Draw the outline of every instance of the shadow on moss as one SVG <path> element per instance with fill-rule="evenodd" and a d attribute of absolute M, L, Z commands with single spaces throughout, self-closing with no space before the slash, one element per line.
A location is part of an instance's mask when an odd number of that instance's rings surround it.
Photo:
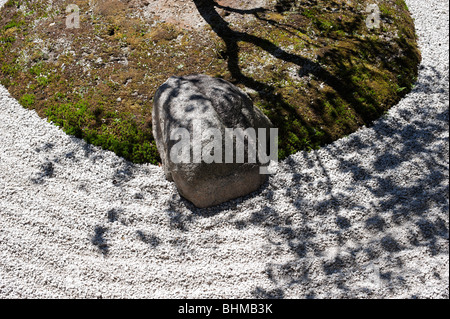
<path fill-rule="evenodd" d="M 2 11 L 3 18 L 0 22 L 0 81 L 23 106 L 34 109 L 70 134 L 114 152 L 132 162 L 156 164 L 160 161 L 152 133 L 151 105 L 154 92 L 168 77 L 202 73 L 223 78 L 247 91 L 253 100 L 279 129 L 279 158 L 283 159 L 297 151 L 315 149 L 353 132 L 363 125 L 369 125 L 405 95 L 414 83 L 420 58 L 417 48 L 413 22 L 403 1 L 383 0 L 381 4 L 383 24 L 380 30 L 367 30 L 362 0 L 350 5 L 343 2 L 279 0 L 273 7 L 246 10 L 224 6 L 212 0 L 193 0 L 196 7 L 210 28 L 187 31 L 165 22 L 152 26 L 130 15 L 132 10 L 119 0 L 106 0 L 89 15 L 84 15 L 80 30 L 64 29 L 64 13 L 57 8 L 65 1 L 55 1 L 51 12 L 36 1 L 27 0 L 22 3 L 28 10 L 18 10 L 15 1 L 9 1 Z M 56 50 L 61 39 L 71 44 L 72 51 Z M 80 12 L 88 12 L 91 8 L 87 0 L 79 0 Z M 226 18 L 230 13 L 242 18 L 242 23 L 229 23 Z M 48 47 L 45 53 L 37 44 L 41 39 Z M 89 40 L 93 34 L 99 42 Z"/>

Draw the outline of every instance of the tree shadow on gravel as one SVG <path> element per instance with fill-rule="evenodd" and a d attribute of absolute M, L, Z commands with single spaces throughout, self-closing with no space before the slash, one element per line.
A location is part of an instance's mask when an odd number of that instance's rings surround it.
<path fill-rule="evenodd" d="M 96 226 L 94 230 L 94 234 L 91 240 L 91 243 L 98 248 L 101 253 L 105 256 L 108 255 L 109 251 L 109 246 L 105 237 L 105 233 L 108 229 L 102 226 Z"/>
<path fill-rule="evenodd" d="M 370 272 L 368 278 L 398 293 L 408 291 L 407 281 L 402 273 L 407 262 L 400 253 L 423 246 L 430 256 L 448 255 L 448 235 L 449 231 L 448 220 L 449 200 L 448 177 L 448 131 L 449 113 L 448 108 L 436 114 L 428 115 L 427 108 L 433 107 L 424 102 L 411 110 L 401 109 L 397 111 L 401 119 L 410 122 L 396 126 L 393 119 L 379 119 L 371 129 L 376 135 L 376 140 L 362 139 L 359 134 L 354 134 L 339 142 L 337 147 L 331 146 L 324 150 L 329 160 L 336 162 L 335 171 L 331 173 L 316 152 L 300 152 L 280 163 L 280 173 L 274 176 L 258 191 L 248 195 L 208 209 L 199 209 L 175 193 L 164 209 L 172 229 L 189 233 L 191 225 L 200 219 L 211 218 L 225 213 L 238 231 L 254 226 L 263 229 L 268 236 L 264 239 L 272 248 L 287 247 L 291 257 L 290 262 L 278 263 L 268 258 L 265 271 L 266 278 L 273 284 L 271 288 L 256 286 L 250 292 L 254 298 L 287 298 L 289 290 L 296 287 L 303 292 L 297 298 L 318 298 L 323 290 L 316 285 L 327 286 L 334 297 L 366 297 L 378 292 L 372 285 L 360 282 L 358 287 L 350 286 L 353 274 Z M 114 174 L 108 177 L 115 186 L 121 187 L 133 178 L 136 165 L 125 161 L 118 161 L 115 165 Z M 104 256 L 108 255 L 111 247 L 107 240 L 108 226 L 96 224 L 90 241 Z M 161 238 L 142 231 L 136 231 L 138 239 L 154 248 L 161 244 Z M 53 176 L 57 176 L 58 172 L 44 163 L 37 175 L 37 181 Z M 106 212 L 107 222 L 119 222 L 122 206 Z M 413 93 L 433 93 L 426 78 L 418 83 Z M 352 196 L 354 190 L 367 192 L 370 201 L 362 202 Z M 86 146 L 84 156 L 94 162 L 99 159 L 93 148 Z M 233 211 L 246 208 L 250 213 L 248 218 L 242 218 Z M 69 151 L 60 160 L 77 160 L 75 152 Z M 417 171 L 419 165 L 422 174 L 412 176 L 408 175 L 408 167 Z M 356 152 L 369 155 L 352 158 L 347 154 Z M 265 203 L 259 209 L 251 205 L 254 200 Z M 400 167 L 406 172 L 403 180 L 398 179 Z M 361 232 L 371 233 L 371 238 L 361 239 Z M 307 172 L 315 170 L 320 178 L 315 179 Z M 53 148 L 45 144 L 39 150 L 44 152 Z M 379 148 L 378 141 L 394 147 Z M 280 205 L 280 195 L 286 200 L 285 206 Z M 328 251 L 331 247 L 338 250 L 331 256 Z M 339 175 L 351 179 L 341 181 Z M 381 261 L 385 265 L 377 269 Z M 77 138 L 77 143 L 86 144 Z M 447 88 L 437 88 L 441 92 Z M 151 191 L 143 188 L 142 192 Z"/>
<path fill-rule="evenodd" d="M 396 111 L 403 124 L 396 126 L 396 118 L 379 119 L 370 130 L 377 138 L 362 138 L 360 134 L 354 134 L 323 150 L 329 160 L 337 162 L 332 173 L 316 151 L 297 153 L 279 164 L 279 174 L 272 176 L 260 190 L 248 195 L 208 209 L 199 209 L 176 193 L 163 209 L 173 230 L 189 234 L 191 226 L 200 219 L 207 219 L 225 214 L 237 231 L 252 227 L 262 229 L 268 235 L 262 239 L 273 249 L 287 247 L 291 258 L 288 262 L 278 263 L 268 257 L 264 274 L 272 284 L 270 287 L 256 286 L 250 292 L 254 298 L 287 298 L 290 290 L 296 288 L 302 291 L 298 298 L 323 298 L 323 289 L 317 287 L 318 283 L 333 290 L 333 297 L 366 297 L 377 293 L 379 288 L 374 288 L 373 283 L 389 288 L 393 293 L 400 294 L 410 288 L 404 273 L 409 263 L 401 254 L 421 247 L 429 256 L 448 255 L 448 192 L 448 131 L 449 113 L 448 108 L 436 114 L 428 114 L 427 108 L 432 106 L 422 102 L 411 109 L 401 108 Z M 108 223 L 120 222 L 126 208 L 117 207 L 103 213 L 104 223 L 96 225 L 90 235 L 92 245 L 106 258 L 112 249 L 108 239 Z M 114 172 L 109 178 L 116 187 L 123 187 L 132 179 L 137 165 L 121 160 L 113 164 Z M 51 176 L 58 177 L 58 159 L 53 159 L 52 170 L 45 162 L 35 177 L 43 182 Z M 135 237 L 153 249 L 161 245 L 162 239 L 153 234 L 138 230 Z M 88 145 L 84 150 L 84 156 L 94 163 L 102 156 Z M 433 93 L 425 79 L 418 84 L 412 94 Z M 352 287 L 354 273 L 367 274 L 367 282 L 358 282 L 358 287 Z M 75 150 L 62 155 L 60 160 L 80 161 Z M 353 197 L 353 191 L 367 191 L 369 202 Z M 45 142 L 39 149 L 41 156 L 53 148 Z M 350 157 L 346 155 L 355 151 L 369 156 Z M 409 169 L 416 172 L 418 165 L 421 170 L 421 175 L 408 175 Z M 243 209 L 249 213 L 244 219 L 236 212 Z M 404 179 L 399 179 L 399 169 L 405 172 Z M 370 237 L 361 239 L 361 232 L 368 233 Z M 394 147 L 380 147 L 378 141 Z M 329 248 L 337 249 L 334 254 L 329 254 Z M 308 171 L 316 171 L 315 180 Z M 147 187 L 142 193 L 155 191 Z M 254 201 L 264 204 L 255 208 Z M 435 89 L 441 93 L 446 87 Z M 286 202 L 281 206 L 280 196 Z M 435 279 L 441 276 L 435 271 Z M 86 144 L 77 139 L 77 143 Z M 177 242 L 173 245 L 185 245 Z"/>
<path fill-rule="evenodd" d="M 429 256 L 448 255 L 448 238 L 449 234 L 448 213 L 449 208 L 448 167 L 448 130 L 449 112 L 447 108 L 436 114 L 428 114 L 426 100 L 421 105 L 398 109 L 399 121 L 405 121 L 398 126 L 395 118 L 381 118 L 369 131 L 376 135 L 376 139 L 362 138 L 360 134 L 354 134 L 323 150 L 330 161 L 336 161 L 335 170 L 330 173 L 316 151 L 299 153 L 280 163 L 280 172 L 271 178 L 265 187 L 249 196 L 231 201 L 210 209 L 198 209 L 187 201 L 175 196 L 169 205 L 170 216 L 179 229 L 189 232 L 190 224 L 201 218 L 212 218 L 218 214 L 227 213 L 237 229 L 242 230 L 255 226 L 265 230 L 268 235 L 265 240 L 274 248 L 287 246 L 292 257 L 290 262 L 279 264 L 268 259 L 265 270 L 267 277 L 274 285 L 270 288 L 257 286 L 251 293 L 256 298 L 285 298 L 294 286 L 304 292 L 298 298 L 316 298 L 324 291 L 317 287 L 317 274 L 324 274 L 319 283 L 334 291 L 333 297 L 349 298 L 370 296 L 382 292 L 382 287 L 388 287 L 389 292 L 399 295 L 410 289 L 405 271 L 421 272 L 411 268 L 403 254 L 423 246 Z M 430 93 L 427 85 L 420 81 L 411 94 Z M 232 211 L 246 209 L 251 212 L 250 217 L 241 218 Z M 367 192 L 368 200 L 362 202 L 360 196 L 354 198 L 354 191 Z M 265 203 L 261 209 L 252 208 L 254 199 Z M 351 158 L 347 155 L 356 151 L 368 155 Z M 280 193 L 286 201 L 284 208 L 279 199 Z M 312 170 L 318 178 L 314 179 L 307 172 Z M 365 278 L 354 278 L 356 273 L 363 274 Z M 330 255 L 330 248 L 336 251 Z M 362 238 L 362 232 L 368 236 Z"/>
<path fill-rule="evenodd" d="M 448 247 L 441 243 L 448 241 L 448 192 L 448 151 L 448 136 L 442 137 L 448 130 L 448 109 L 435 116 L 435 124 L 425 119 L 413 119 L 411 123 L 398 128 L 381 119 L 374 128 L 379 140 L 393 140 L 402 146 L 398 149 L 382 149 L 372 164 L 372 169 L 368 169 L 366 163 L 345 158 L 345 149 L 329 151 L 339 163 L 339 170 L 343 173 L 351 173 L 354 186 L 364 187 L 378 204 L 371 204 L 368 209 L 352 199 L 348 193 L 334 190 L 334 186 L 326 172 L 326 168 L 317 161 L 317 165 L 323 169 L 326 183 L 321 186 L 317 183 L 323 194 L 329 194 L 327 200 L 315 202 L 312 207 L 303 207 L 304 202 L 299 198 L 295 205 L 299 213 L 309 209 L 325 217 L 334 216 L 339 229 L 337 239 L 339 246 L 344 246 L 353 230 L 355 224 L 351 218 L 342 219 L 338 214 L 351 210 L 358 210 L 367 215 L 362 226 L 376 238 L 366 243 L 366 247 L 348 250 L 344 257 L 338 256 L 330 261 L 323 262 L 323 269 L 327 276 L 337 275 L 337 279 L 343 279 L 359 266 L 355 261 L 362 255 L 373 261 L 383 258 L 399 269 L 396 275 L 378 272 L 379 281 L 388 286 L 400 287 L 406 283 L 401 273 L 404 264 L 395 265 L 401 258 L 396 256 L 398 252 L 421 246 L 426 248 L 429 255 L 448 254 Z M 411 165 L 422 165 L 423 173 L 419 176 L 408 176 L 407 167 L 403 181 L 395 178 L 400 167 L 404 170 L 408 163 L 416 163 Z M 361 149 L 374 149 L 374 145 L 370 143 L 363 144 L 357 135 L 347 138 L 346 145 L 356 144 Z M 353 297 L 352 293 L 336 284 L 344 297 Z M 293 172 L 300 166 L 293 160 L 287 162 Z M 440 141 L 439 150 L 430 149 L 429 145 Z M 288 188 L 286 192 L 291 197 L 296 191 Z M 355 188 L 350 185 L 346 191 L 350 191 Z M 307 243 L 307 247 L 314 247 L 313 243 Z"/>

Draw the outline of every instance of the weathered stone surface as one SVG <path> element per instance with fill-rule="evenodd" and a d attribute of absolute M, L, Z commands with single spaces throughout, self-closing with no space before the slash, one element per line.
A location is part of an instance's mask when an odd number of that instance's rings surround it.
<path fill-rule="evenodd" d="M 260 174 L 259 169 L 262 165 L 258 160 L 254 163 L 248 163 L 247 157 L 248 149 L 246 142 L 245 157 L 245 163 L 224 163 L 226 161 L 206 163 L 202 160 L 194 162 L 196 151 L 192 143 L 199 132 L 212 128 L 220 130 L 221 134 L 225 137 L 225 128 L 235 129 L 240 128 L 244 130 L 251 128 L 268 128 L 272 126 L 270 121 L 260 110 L 255 107 L 249 97 L 237 87 L 224 80 L 202 75 L 192 75 L 183 77 L 171 77 L 159 88 L 155 95 L 153 109 L 153 133 L 160 154 L 167 179 L 175 182 L 180 194 L 198 207 L 210 207 L 232 199 L 246 195 L 258 189 L 267 179 L 267 175 Z M 176 163 L 170 155 L 172 147 L 180 142 L 180 138 L 171 141 L 171 132 L 179 128 L 187 129 L 191 138 L 190 159 L 189 163 Z M 202 148 L 211 143 L 211 139 L 204 136 L 200 138 Z M 222 138 L 223 155 L 225 159 L 225 142 Z M 236 143 L 233 143 L 233 154 L 236 154 Z"/>

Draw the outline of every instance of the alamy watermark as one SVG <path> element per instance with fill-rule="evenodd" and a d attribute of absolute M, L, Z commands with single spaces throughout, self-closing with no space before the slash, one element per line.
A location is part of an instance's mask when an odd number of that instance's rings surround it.
<path fill-rule="evenodd" d="M 169 151 L 170 160 L 175 164 L 204 163 L 208 164 L 215 163 L 237 163 L 241 164 L 246 163 L 261 164 L 260 171 L 261 174 L 273 174 L 273 166 L 278 160 L 278 128 L 249 128 L 245 129 L 239 128 L 224 128 L 224 135 L 221 130 L 216 128 L 208 128 L 202 131 L 202 120 L 193 120 L 191 133 L 188 129 L 182 127 L 178 127 L 170 131 L 170 140 L 177 141 Z"/>
<path fill-rule="evenodd" d="M 379 6 L 376 4 L 369 4 L 366 9 L 366 13 L 368 13 L 369 14 L 365 21 L 366 25 L 368 29 L 380 28 L 381 20 L 380 14 L 381 14 Z"/>
<path fill-rule="evenodd" d="M 365 11 L 368 15 L 365 21 L 367 28 L 370 29 L 379 28 L 381 23 L 380 12 L 380 7 L 376 4 L 370 4 L 366 7 Z M 66 28 L 71 29 L 76 28 L 80 28 L 80 11 L 79 7 L 75 4 L 69 4 L 66 8 L 66 13 L 68 13 L 66 20 Z"/>
<path fill-rule="evenodd" d="M 80 28 L 80 10 L 78 6 L 74 4 L 69 4 L 66 8 L 66 13 L 68 13 L 68 14 L 66 18 L 66 28 L 71 29 L 76 28 Z"/>

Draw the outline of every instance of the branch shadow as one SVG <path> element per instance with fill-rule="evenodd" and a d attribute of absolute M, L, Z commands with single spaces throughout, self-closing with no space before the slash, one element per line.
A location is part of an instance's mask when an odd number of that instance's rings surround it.
<path fill-rule="evenodd" d="M 266 239 L 271 247 L 287 247 L 292 257 L 289 262 L 279 263 L 267 260 L 265 273 L 276 288 L 257 286 L 250 292 L 254 298 L 287 298 L 290 289 L 296 287 L 303 291 L 302 298 L 314 298 L 323 297 L 323 289 L 315 288 L 318 272 L 322 274 L 321 285 L 325 285 L 334 291 L 333 297 L 347 298 L 366 297 L 386 291 L 399 294 L 411 288 L 405 272 L 421 272 L 409 264 L 403 255 L 420 247 L 425 248 L 428 256 L 447 255 L 449 230 L 448 217 L 449 202 L 448 175 L 448 107 L 429 115 L 427 110 L 435 102 L 431 101 L 405 108 L 399 106 L 395 116 L 378 119 L 368 131 L 377 138 L 363 138 L 358 134 L 353 134 L 320 151 L 300 152 L 280 163 L 280 173 L 270 178 L 264 187 L 253 194 L 207 209 L 199 209 L 176 195 L 170 203 L 170 215 L 177 228 L 189 233 L 190 224 L 201 218 L 211 218 L 219 214 L 228 214 L 238 231 L 257 226 L 278 240 Z M 232 211 L 252 208 L 253 201 L 265 201 L 261 209 L 253 210 L 248 218 L 241 218 Z M 433 94 L 424 83 L 426 78 L 418 82 L 411 94 Z M 367 203 L 362 197 L 353 198 L 354 192 L 366 192 L 368 199 Z M 288 209 L 279 204 L 280 193 L 285 196 Z M 323 162 L 323 157 L 335 163 L 331 172 L 329 162 Z M 319 177 L 314 179 L 307 173 L 315 170 Z M 368 156 L 348 156 L 352 151 Z M 330 243 L 325 245 L 323 237 L 328 235 Z M 355 273 L 363 274 L 366 278 L 355 278 Z M 351 280 L 356 280 L 358 287 L 352 287 Z M 330 254 L 329 249 L 336 249 L 335 254 Z M 408 177 L 411 170 L 416 173 Z M 438 79 L 443 76 L 437 72 Z"/>
<path fill-rule="evenodd" d="M 406 94 L 409 87 L 409 82 L 417 76 L 417 65 L 410 65 L 409 58 L 415 61 L 420 61 L 420 57 L 405 39 L 399 39 L 393 44 L 388 41 L 376 40 L 370 38 L 362 39 L 352 36 L 353 41 L 357 42 L 360 49 L 360 53 L 326 47 L 319 53 L 317 62 L 298 54 L 288 52 L 266 39 L 254 35 L 249 32 L 241 32 L 232 29 L 229 24 L 217 10 L 220 9 L 230 13 L 253 16 L 257 19 L 277 28 L 287 31 L 291 36 L 295 36 L 294 30 L 308 32 L 300 27 L 278 22 L 263 15 L 274 9 L 260 8 L 244 10 L 223 6 L 212 0 L 194 0 L 197 10 L 219 38 L 225 42 L 225 50 L 220 54 L 225 59 L 234 84 L 240 84 L 255 91 L 276 110 L 269 116 L 275 126 L 279 128 L 281 138 L 281 149 L 289 149 L 287 137 L 292 130 L 289 123 L 295 120 L 309 133 L 295 132 L 301 135 L 303 148 L 322 146 L 331 142 L 335 139 L 330 132 L 326 131 L 317 134 L 317 130 L 295 107 L 288 103 L 286 97 L 279 93 L 274 86 L 257 80 L 253 77 L 244 74 L 239 63 L 240 48 L 239 43 L 247 43 L 259 48 L 281 61 L 292 63 L 300 68 L 299 77 L 312 76 L 319 82 L 323 82 L 334 90 L 328 100 L 335 109 L 340 108 L 334 98 L 347 102 L 354 110 L 358 118 L 358 125 L 370 126 L 374 121 L 386 111 L 385 106 L 374 98 L 372 93 L 359 79 L 355 79 L 346 64 L 353 65 L 352 55 L 367 54 L 367 58 L 371 63 L 380 58 L 382 67 L 388 70 L 410 70 L 398 83 L 400 92 L 405 91 L 399 94 L 397 100 L 388 102 L 395 104 Z M 355 16 L 354 20 L 349 22 L 340 21 L 339 30 L 351 34 L 365 25 L 363 14 Z M 278 0 L 275 6 L 275 11 L 283 13 L 291 10 L 296 4 L 292 1 Z M 309 106 L 315 116 L 326 121 L 323 105 L 314 104 Z M 308 1 L 301 4 L 304 11 L 317 5 L 316 1 Z M 348 135 L 356 129 L 347 123 L 342 126 Z M 341 71 L 333 74 L 321 65 L 331 66 Z M 330 33 L 329 38 L 337 37 Z M 403 52 L 400 56 L 396 53 Z"/>
<path fill-rule="evenodd" d="M 412 121 L 399 127 L 388 120 L 381 119 L 372 128 L 378 140 L 395 142 L 400 148 L 377 149 L 376 142 L 361 139 L 358 135 L 352 135 L 336 148 L 328 148 L 329 157 L 338 163 L 335 172 L 330 173 L 327 164 L 322 162 L 317 152 L 300 152 L 281 163 L 281 170 L 285 173 L 272 178 L 259 190 L 253 193 L 212 208 L 200 209 L 175 193 L 165 209 L 171 228 L 189 232 L 191 223 L 200 218 L 208 218 L 244 207 L 249 201 L 261 199 L 267 202 L 262 209 L 253 211 L 247 219 L 235 217 L 234 226 L 239 230 L 255 226 L 277 236 L 280 242 L 268 242 L 274 247 L 285 245 L 291 253 L 291 261 L 281 263 L 267 262 L 265 271 L 267 278 L 277 288 L 254 287 L 250 294 L 256 298 L 285 298 L 292 287 L 304 286 L 302 298 L 315 298 L 320 295 L 320 288 L 316 288 L 317 272 L 321 272 L 325 277 L 320 283 L 328 285 L 332 289 L 336 288 L 340 297 L 349 297 L 374 294 L 377 290 L 367 285 L 353 290 L 346 282 L 351 276 L 374 261 L 383 260 L 389 265 L 375 274 L 388 287 L 408 288 L 405 278 L 400 274 L 406 267 L 399 253 L 419 247 L 425 247 L 431 255 L 448 254 L 448 249 L 440 243 L 448 240 L 448 157 L 448 137 L 442 137 L 448 130 L 449 113 L 447 109 L 433 117 L 434 124 L 426 116 L 414 118 L 409 110 L 399 111 L 401 117 Z M 218 18 L 214 2 L 195 0 L 200 12 L 208 13 L 209 21 L 215 25 L 215 31 L 226 41 L 229 67 L 237 81 L 257 90 L 264 90 L 270 95 L 274 89 L 242 74 L 237 61 L 237 41 L 246 41 L 257 44 L 275 56 L 302 65 L 311 65 L 310 72 L 333 86 L 337 79 L 330 78 L 320 67 L 308 60 L 282 51 L 271 43 L 233 31 Z M 124 162 L 117 165 L 111 180 L 115 186 L 122 187 L 133 178 L 134 163 Z M 419 160 L 424 169 L 422 175 L 409 179 L 407 183 L 397 179 L 396 171 L 412 160 Z M 108 227 L 97 224 L 90 241 L 106 257 L 111 248 L 106 238 Z M 377 153 L 373 159 L 347 158 L 345 152 L 356 148 L 359 152 L 372 149 Z M 137 230 L 138 239 L 154 248 L 162 242 L 157 236 Z M 360 202 L 352 197 L 352 190 L 365 190 L 377 203 Z M 52 166 L 44 164 L 36 180 L 37 184 L 57 173 Z M 121 207 L 106 212 L 109 223 L 120 221 Z M 346 185 L 345 193 L 336 178 L 339 174 L 351 176 L 352 181 Z M 286 204 L 289 212 L 283 209 L 275 199 L 280 193 L 293 201 Z M 360 240 L 357 234 L 360 228 L 373 235 L 373 239 Z M 416 93 L 430 92 L 425 80 L 417 85 Z M 323 178 L 315 181 L 306 171 L 318 169 Z M 325 252 L 332 245 L 341 247 L 336 255 L 329 257 Z M 86 143 L 85 156 L 95 162 L 94 151 Z M 321 240 L 324 235 L 333 239 L 333 244 L 324 245 Z M 407 242 L 397 235 L 397 228 L 406 234 Z M 77 160 L 73 152 L 68 152 L 63 158 Z M 357 242 L 356 248 L 345 246 L 351 239 Z M 360 211 L 364 217 L 348 214 L 349 211 Z M 415 106 L 416 111 L 431 105 Z M 244 14 L 258 14 L 258 10 Z M 429 147 L 437 143 L 441 148 Z M 321 227 L 326 221 L 328 229 Z M 44 145 L 43 150 L 52 148 Z M 441 76 L 436 70 L 436 76 Z"/>

